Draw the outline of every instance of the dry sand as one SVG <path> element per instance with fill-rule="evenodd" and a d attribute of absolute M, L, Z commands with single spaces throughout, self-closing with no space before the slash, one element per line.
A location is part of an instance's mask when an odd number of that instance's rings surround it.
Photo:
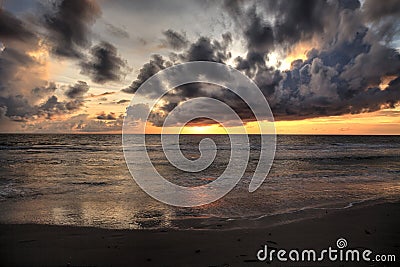
<path fill-rule="evenodd" d="M 0 225 L 0 266 L 7 266 L 283 266 L 355 266 L 354 262 L 326 262 L 312 263 L 308 262 L 283 264 L 276 260 L 271 263 L 257 261 L 256 252 L 266 244 L 270 247 L 289 249 L 312 248 L 318 250 L 336 246 L 336 240 L 341 237 L 347 239 L 348 248 L 370 249 L 375 254 L 395 254 L 397 262 L 393 263 L 361 262 L 359 266 L 400 266 L 400 203 L 387 203 L 364 207 L 353 207 L 342 211 L 330 212 L 321 217 L 294 222 L 289 224 L 248 229 L 224 229 L 224 225 L 217 229 L 195 230 L 116 230 L 63 226 L 33 225 Z"/>

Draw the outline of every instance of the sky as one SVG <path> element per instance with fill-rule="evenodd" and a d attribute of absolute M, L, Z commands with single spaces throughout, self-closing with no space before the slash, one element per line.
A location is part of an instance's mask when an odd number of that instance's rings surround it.
<path fill-rule="evenodd" d="M 103 0 L 2 0 L 0 15 L 0 132 L 25 133 L 121 133 L 124 115 L 137 110 L 127 108 L 133 96 L 143 82 L 158 72 L 173 65 L 193 61 L 211 61 L 226 64 L 238 70 L 255 82 L 267 100 L 274 115 L 276 131 L 280 134 L 400 134 L 400 1 L 348 0 L 333 1 L 315 0 L 300 0 L 256 1 L 234 0 L 215 1 L 199 0 L 182 1 L 176 0 L 143 1 Z M 164 120 L 172 110 L 188 100 L 197 97 L 210 97 L 227 102 L 246 124 L 247 131 L 256 134 L 254 116 L 242 100 L 225 88 L 203 83 L 183 85 L 169 92 L 152 111 L 147 124 L 149 133 L 159 133 Z M 225 133 L 214 121 L 197 120 L 186 127 L 183 133 Z M 142 96 L 145 103 L 151 93 Z"/>

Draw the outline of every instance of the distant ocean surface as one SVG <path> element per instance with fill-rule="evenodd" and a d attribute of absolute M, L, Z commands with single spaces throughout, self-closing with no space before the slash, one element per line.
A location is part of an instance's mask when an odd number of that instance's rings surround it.
<path fill-rule="evenodd" d="M 279 215 L 292 214 L 302 211 L 340 209 L 366 201 L 400 201 L 400 136 L 314 136 L 292 135 L 277 136 L 277 151 L 271 172 L 260 188 L 252 194 L 247 191 L 250 179 L 256 166 L 260 147 L 259 136 L 250 136 L 251 146 L 251 155 L 245 175 L 236 187 L 225 197 L 211 204 L 195 208 L 178 208 L 166 205 L 152 199 L 138 187 L 128 171 L 122 149 L 121 135 L 104 135 L 0 134 L 0 223 L 31 223 L 137 229 L 160 228 L 180 228 L 183 221 L 213 222 L 242 220 L 255 221 Z M 172 182 L 182 185 L 193 186 L 204 184 L 216 179 L 224 170 L 229 159 L 230 146 L 228 137 L 223 135 L 208 136 L 216 142 L 218 149 L 216 160 L 209 168 L 202 172 L 193 174 L 181 172 L 170 165 L 164 155 L 158 135 L 148 135 L 147 140 L 149 154 L 158 171 Z M 198 144 L 204 135 L 183 135 L 180 139 L 182 151 L 189 158 L 199 157 Z M 187 222 L 184 227 L 191 227 Z"/>

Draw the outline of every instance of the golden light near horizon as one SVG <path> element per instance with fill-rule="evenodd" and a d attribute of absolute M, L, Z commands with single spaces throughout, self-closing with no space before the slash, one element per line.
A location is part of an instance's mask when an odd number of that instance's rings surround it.
<path fill-rule="evenodd" d="M 227 130 L 225 128 L 218 124 L 205 125 L 197 126 L 199 125 L 194 126 L 188 124 L 182 127 L 168 127 L 163 130 L 167 134 L 175 133 L 179 132 L 181 134 L 227 134 Z"/>
<path fill-rule="evenodd" d="M 218 129 L 214 129 L 212 128 L 216 128 L 211 125 L 209 126 L 187 126 L 183 127 L 182 131 L 180 132 L 183 134 L 203 134 L 212 133 L 216 131 Z"/>
<path fill-rule="evenodd" d="M 400 107 L 398 106 L 394 109 L 386 109 L 370 113 L 355 114 L 323 117 L 309 119 L 286 121 L 274 121 L 276 134 L 309 134 L 313 135 L 318 134 L 349 135 L 361 135 L 365 134 L 378 135 L 400 135 L 400 117 L 395 115 L 400 111 Z M 240 127 L 238 126 L 225 128 L 218 124 L 197 126 L 187 125 L 183 127 L 166 127 L 163 133 L 170 134 L 215 134 L 240 133 Z M 260 124 L 271 122 L 258 122 L 254 121 L 245 123 L 245 129 L 248 134 L 260 134 Z M 160 134 L 163 128 L 146 123 L 146 133 L 151 134 Z"/>

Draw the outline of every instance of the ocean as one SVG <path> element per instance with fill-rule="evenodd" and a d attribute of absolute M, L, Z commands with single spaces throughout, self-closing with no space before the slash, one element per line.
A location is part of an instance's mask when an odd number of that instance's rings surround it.
<path fill-rule="evenodd" d="M 246 221 L 249 226 L 260 220 L 264 223 L 275 222 L 277 217 L 283 222 L 334 210 L 347 208 L 357 203 L 400 201 L 400 136 L 329 136 L 277 135 L 277 151 L 271 171 L 260 188 L 252 193 L 248 193 L 248 186 L 256 165 L 260 148 L 260 136 L 250 135 L 251 153 L 245 174 L 236 187 L 222 199 L 207 205 L 194 208 L 180 208 L 163 204 L 153 199 L 141 190 L 130 175 L 124 158 L 121 135 L 90 134 L 74 135 L 52 134 L 0 134 L 0 223 L 28 223 L 85 226 L 118 229 L 188 228 L 214 227 L 223 223 Z M 229 138 L 224 135 L 181 135 L 180 143 L 183 154 L 189 158 L 195 159 L 199 156 L 198 143 L 205 137 L 213 138 L 218 148 L 217 157 L 210 167 L 200 173 L 187 173 L 178 170 L 168 162 L 161 147 L 159 135 L 147 135 L 147 140 L 149 156 L 157 170 L 167 179 L 177 184 L 188 186 L 195 186 L 207 183 L 220 176 L 229 161 L 230 149 Z"/>

